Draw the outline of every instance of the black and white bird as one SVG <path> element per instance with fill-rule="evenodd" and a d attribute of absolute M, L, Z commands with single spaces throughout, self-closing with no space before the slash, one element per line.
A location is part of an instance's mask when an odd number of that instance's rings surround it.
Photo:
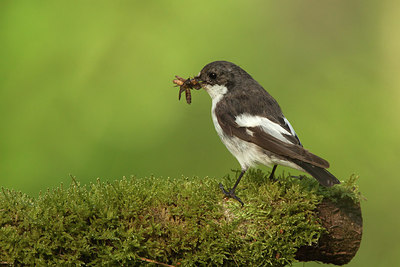
<path fill-rule="evenodd" d="M 241 166 L 241 172 L 236 182 L 232 188 L 227 190 L 220 184 L 222 190 L 226 196 L 236 199 L 243 205 L 242 201 L 235 195 L 235 190 L 247 169 L 258 164 L 262 164 L 273 168 L 270 177 L 274 176 L 277 165 L 287 166 L 310 174 L 323 186 L 329 187 L 340 183 L 338 179 L 325 169 L 330 166 L 327 161 L 304 149 L 295 131 L 282 112 L 280 107 L 275 99 L 255 80 L 248 73 L 238 66 L 230 62 L 224 61 L 216 61 L 206 65 L 195 79 L 200 82 L 212 99 L 212 119 L 217 133 L 227 148 L 236 158 Z"/>

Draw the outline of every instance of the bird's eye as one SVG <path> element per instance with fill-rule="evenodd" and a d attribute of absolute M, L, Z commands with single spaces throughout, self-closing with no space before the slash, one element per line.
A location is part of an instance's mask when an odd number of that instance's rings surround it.
<path fill-rule="evenodd" d="M 217 74 L 213 72 L 212 72 L 208 74 L 209 78 L 214 80 L 215 78 L 216 80 Z"/>

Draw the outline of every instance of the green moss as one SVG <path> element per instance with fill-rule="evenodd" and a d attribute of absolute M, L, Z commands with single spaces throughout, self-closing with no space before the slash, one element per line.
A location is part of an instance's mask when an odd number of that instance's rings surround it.
<path fill-rule="evenodd" d="M 222 178 L 161 178 L 153 177 L 124 179 L 110 183 L 98 181 L 87 186 L 82 186 L 74 180 L 68 188 L 60 187 L 41 194 L 35 199 L 21 193 L 4 189 L 0 196 L 0 262 L 12 264 L 56 265 L 65 264 L 100 265 L 136 265 L 143 264 L 150 260 L 175 265 L 260 265 L 269 266 L 285 265 L 295 261 L 294 254 L 299 246 L 314 244 L 325 230 L 320 225 L 314 209 L 325 196 L 335 200 L 347 196 L 359 202 L 359 196 L 354 177 L 342 185 L 327 189 L 322 188 L 311 178 L 300 179 L 281 177 L 276 181 L 268 180 L 268 175 L 258 170 L 250 170 L 236 191 L 246 205 L 242 208 L 237 201 L 224 199 L 217 185 L 221 181 L 226 185 L 233 185 L 235 178 L 228 176 Z"/>

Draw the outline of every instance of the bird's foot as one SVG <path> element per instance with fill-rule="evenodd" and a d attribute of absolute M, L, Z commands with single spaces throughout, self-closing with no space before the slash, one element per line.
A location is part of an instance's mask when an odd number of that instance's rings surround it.
<path fill-rule="evenodd" d="M 270 180 L 274 182 L 275 182 L 279 179 L 275 178 L 275 177 L 273 173 L 271 173 L 268 178 Z"/>
<path fill-rule="evenodd" d="M 219 186 L 221 190 L 225 195 L 226 197 L 235 199 L 236 200 L 242 205 L 243 208 L 244 204 L 240 198 L 236 196 L 235 191 L 235 189 L 229 189 L 229 191 L 225 190 L 223 185 L 220 182 Z"/>

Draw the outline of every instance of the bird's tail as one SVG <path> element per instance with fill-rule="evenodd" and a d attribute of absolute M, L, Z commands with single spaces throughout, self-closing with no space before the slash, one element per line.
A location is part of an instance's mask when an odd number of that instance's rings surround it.
<path fill-rule="evenodd" d="M 312 165 L 312 164 L 295 159 L 291 159 L 295 164 L 299 166 L 312 176 L 322 185 L 326 187 L 330 187 L 336 184 L 340 184 L 340 181 L 333 175 L 325 169 L 317 166 Z"/>

